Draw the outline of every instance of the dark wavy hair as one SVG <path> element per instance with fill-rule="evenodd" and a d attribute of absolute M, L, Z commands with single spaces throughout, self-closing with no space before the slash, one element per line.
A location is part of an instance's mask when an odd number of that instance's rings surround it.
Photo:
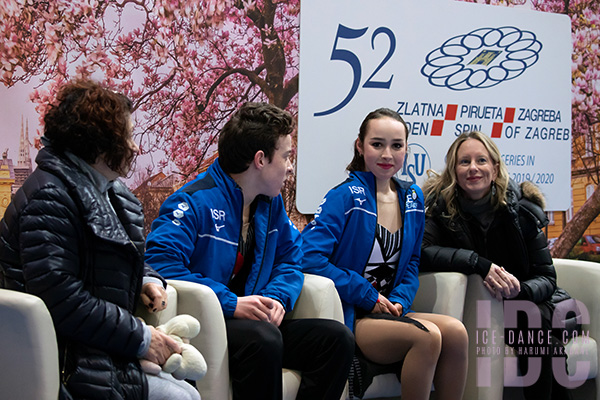
<path fill-rule="evenodd" d="M 267 103 L 247 102 L 241 106 L 224 126 L 220 133 L 218 144 L 219 162 L 222 169 L 229 174 L 243 172 L 247 170 L 257 152 L 262 150 L 270 162 L 271 161 L 279 138 L 292 133 L 295 127 L 294 119 L 290 113 L 275 106 Z"/>
<path fill-rule="evenodd" d="M 357 142 L 363 143 L 366 136 L 369 121 L 381 118 L 390 118 L 402 123 L 406 132 L 406 142 L 408 142 L 409 128 L 407 124 L 397 112 L 387 108 L 379 108 L 369 113 L 360 125 L 358 137 L 354 143 L 354 155 L 352 160 L 345 169 L 350 172 L 359 171 L 365 171 L 365 164 L 363 156 L 359 152 L 357 148 Z"/>
<path fill-rule="evenodd" d="M 53 149 L 60 153 L 68 151 L 74 154 L 90 164 L 94 164 L 101 155 L 109 168 L 122 175 L 126 175 L 135 155 L 134 151 L 130 145 L 131 134 L 130 117 L 132 110 L 132 102 L 125 96 L 102 86 L 95 82 L 88 80 L 78 80 L 66 84 L 60 88 L 56 96 L 56 100 L 50 107 L 44 117 L 44 135 L 50 142 Z"/>

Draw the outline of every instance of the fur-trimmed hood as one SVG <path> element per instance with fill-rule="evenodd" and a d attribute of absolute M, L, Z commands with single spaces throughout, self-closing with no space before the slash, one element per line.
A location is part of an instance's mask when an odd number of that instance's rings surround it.
<path fill-rule="evenodd" d="M 549 221 L 544 211 L 545 205 L 545 199 L 539 187 L 530 181 L 525 181 L 520 184 L 511 179 L 508 186 L 506 198 L 508 207 L 517 214 L 524 213 L 534 219 L 537 225 L 540 229 L 546 226 Z"/>
<path fill-rule="evenodd" d="M 523 197 L 544 209 L 546 208 L 545 198 L 539 187 L 532 182 L 528 181 L 523 181 L 520 185 L 521 192 Z"/>

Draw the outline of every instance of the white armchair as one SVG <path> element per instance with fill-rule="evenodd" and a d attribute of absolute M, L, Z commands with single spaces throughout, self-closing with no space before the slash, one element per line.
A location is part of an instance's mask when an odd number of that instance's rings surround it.
<path fill-rule="evenodd" d="M 468 281 L 463 322 L 469 335 L 469 352 L 467 381 L 464 398 L 476 400 L 501 400 L 503 391 L 504 360 L 504 315 L 502 303 L 493 298 L 483 284 L 483 279 L 478 274 L 468 275 Z M 494 351 L 501 349 L 502 354 L 480 355 L 480 351 L 489 350 Z M 484 343 L 483 336 L 488 340 Z"/>
<path fill-rule="evenodd" d="M 149 322 L 153 324 L 160 324 L 177 314 L 188 314 L 197 318 L 201 324 L 201 330 L 199 335 L 191 340 L 191 344 L 201 351 L 208 365 L 208 372 L 202 380 L 196 382 L 199 391 L 203 398 L 214 400 L 226 400 L 231 399 L 226 331 L 225 322 L 220 304 L 215 294 L 209 287 L 195 283 L 182 281 L 168 280 L 169 286 L 175 288 L 176 294 L 174 298 L 169 300 L 169 307 L 156 315 L 151 314 L 147 316 Z M 314 275 L 306 274 L 303 289 L 293 311 L 285 317 L 294 319 L 309 318 L 322 318 L 333 319 L 343 322 L 343 317 L 341 303 L 334 285 L 330 279 Z M 283 369 L 283 399 L 294 399 L 300 385 L 301 375 L 298 371 Z"/>
<path fill-rule="evenodd" d="M 53 323 L 49 312 L 44 303 L 39 297 L 11 290 L 0 289 L 0 337 L 2 341 L 0 348 L 0 360 L 11 360 L 0 364 L 0 391 L 2 398 L 25 400 L 57 400 L 59 391 L 60 379 L 57 341 Z M 157 317 L 139 308 L 139 315 L 150 322 L 157 321 Z M 169 300 L 176 303 L 177 294 L 174 288 L 167 287 Z M 166 312 L 162 315 L 167 321 L 170 317 Z M 169 311 L 176 313 L 176 307 Z"/>
<path fill-rule="evenodd" d="M 336 320 L 343 323 L 343 314 L 341 302 L 334 284 L 330 279 L 319 276 L 309 274 L 305 274 L 305 279 L 302 291 L 295 305 L 294 310 L 287 314 L 285 318 L 292 319 L 319 318 Z M 301 374 L 293 370 L 284 369 L 283 374 L 283 399 L 295 399 L 301 380 Z"/>
<path fill-rule="evenodd" d="M 581 399 L 593 399 L 600 400 L 600 387 L 598 387 L 598 360 L 600 356 L 598 345 L 600 338 L 600 263 L 566 259 L 553 259 L 557 274 L 557 281 L 560 287 L 564 288 L 575 298 L 585 305 L 589 313 L 590 319 L 589 323 L 584 323 L 581 330 L 587 337 L 582 336 L 575 340 L 570 341 L 566 346 L 566 351 L 570 354 L 567 362 L 569 374 L 573 374 L 577 367 L 577 362 L 589 362 L 590 369 L 585 384 L 573 390 L 574 398 Z"/>
<path fill-rule="evenodd" d="M 0 397 L 7 399 L 32 400 L 56 400 L 59 392 L 59 368 L 57 343 L 53 324 L 50 314 L 42 300 L 35 296 L 10 290 L 0 289 L 0 337 L 2 341 L 0 348 L 0 381 Z"/>

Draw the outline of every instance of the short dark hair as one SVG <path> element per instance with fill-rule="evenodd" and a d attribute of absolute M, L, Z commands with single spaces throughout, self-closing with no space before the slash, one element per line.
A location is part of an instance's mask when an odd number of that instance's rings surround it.
<path fill-rule="evenodd" d="M 409 129 L 407 124 L 397 112 L 388 108 L 379 108 L 369 113 L 365 118 L 361 124 L 357 140 L 364 144 L 369 121 L 385 117 L 394 119 L 402 123 L 406 132 L 406 141 L 408 141 Z M 363 156 L 358 151 L 356 147 L 356 140 L 354 143 L 354 155 L 352 160 L 346 168 L 349 172 L 360 171 L 365 171 L 365 164 Z"/>
<path fill-rule="evenodd" d="M 219 162 L 222 169 L 229 174 L 243 172 L 247 170 L 257 152 L 262 150 L 271 162 L 279 138 L 292 133 L 295 127 L 294 120 L 290 113 L 276 106 L 267 103 L 247 102 L 241 106 L 224 126 L 221 131 L 218 143 Z"/>
<path fill-rule="evenodd" d="M 131 134 L 130 117 L 132 110 L 132 102 L 125 96 L 102 86 L 92 80 L 78 80 L 66 84 L 60 88 L 56 96 L 56 101 L 51 105 L 44 117 L 44 135 L 50 142 L 53 149 L 61 154 L 68 150 L 88 163 L 92 164 L 96 162 L 97 158 L 101 155 L 109 168 L 124 175 L 127 171 L 135 154 L 129 143 Z"/>

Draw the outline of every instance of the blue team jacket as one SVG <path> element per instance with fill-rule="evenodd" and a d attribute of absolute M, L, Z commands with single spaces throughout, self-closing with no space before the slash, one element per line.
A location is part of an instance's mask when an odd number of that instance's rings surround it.
<path fill-rule="evenodd" d="M 377 220 L 376 185 L 374 175 L 369 172 L 353 172 L 346 181 L 330 190 L 318 208 L 314 219 L 302 232 L 304 253 L 302 265 L 304 272 L 326 276 L 334 281 L 342 301 L 346 325 L 353 330 L 355 306 L 368 311 L 373 308 L 378 297 L 378 292 L 363 276 L 375 239 Z M 418 287 L 418 268 L 425 220 L 423 194 L 420 188 L 413 184 L 394 179 L 397 188 L 403 224 L 402 245 L 393 288 L 389 298 L 392 303 L 400 303 L 405 313 L 409 311 Z"/>
<path fill-rule="evenodd" d="M 237 255 L 239 239 L 242 227 L 243 197 L 241 188 L 221 168 L 217 159 L 209 169 L 171 195 L 161 206 L 159 217 L 152 223 L 152 230 L 147 239 L 146 261 L 165 278 L 191 281 L 207 285 L 213 289 L 221 303 L 225 317 L 232 317 L 237 304 L 237 296 L 226 287 L 230 281 Z M 245 286 L 245 295 L 260 295 L 281 301 L 287 312 L 291 310 L 300 293 L 304 279 L 300 267 L 302 255 L 300 234 L 285 212 L 283 201 L 280 194 L 275 199 L 260 195 L 254 217 L 255 243 L 254 261 Z"/>

